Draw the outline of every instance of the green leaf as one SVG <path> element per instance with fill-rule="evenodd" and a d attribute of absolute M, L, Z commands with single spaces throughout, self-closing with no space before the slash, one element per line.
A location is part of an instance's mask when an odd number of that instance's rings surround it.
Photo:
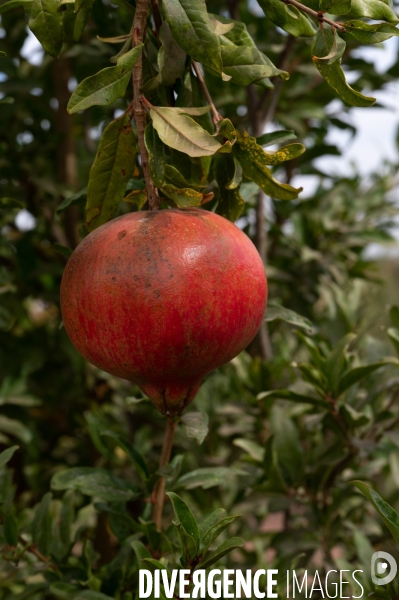
<path fill-rule="evenodd" d="M 300 36 L 313 37 L 317 30 L 315 24 L 309 19 L 307 15 L 303 13 L 293 6 L 284 4 L 281 0 L 260 0 L 259 3 L 263 10 L 274 24 L 280 27 L 290 34 L 296 37 Z"/>
<path fill-rule="evenodd" d="M 58 472 L 52 477 L 51 484 L 51 488 L 55 490 L 61 490 L 72 489 L 77 490 L 84 494 L 97 497 L 112 502 L 123 502 L 140 496 L 140 489 L 134 484 L 121 479 L 115 476 L 110 472 L 104 469 L 87 467 L 75 467 Z"/>
<path fill-rule="evenodd" d="M 111 431 L 107 430 L 102 432 L 101 431 L 101 435 L 109 437 L 116 441 L 118 446 L 124 450 L 132 462 L 135 466 L 142 480 L 145 481 L 149 478 L 149 473 L 148 468 L 144 459 L 140 453 L 128 442 L 119 435 Z"/>
<path fill-rule="evenodd" d="M 109 124 L 105 129 L 102 135 L 95 160 L 90 171 L 87 193 L 86 214 L 88 230 L 92 231 L 112 218 L 119 203 L 122 199 L 128 182 L 134 170 L 137 152 L 136 143 L 137 139 L 130 124 L 130 116 L 126 113 Z"/>
<path fill-rule="evenodd" d="M 221 50 L 223 65 L 223 71 L 232 78 L 232 81 L 238 85 L 242 85 L 246 86 L 252 83 L 257 83 L 263 87 L 268 88 L 272 87 L 269 81 L 269 77 L 279 76 L 285 80 L 289 77 L 288 73 L 279 69 L 261 52 L 255 47 L 237 46 L 231 43 L 221 44 Z"/>
<path fill-rule="evenodd" d="M 17 546 L 18 542 L 18 530 L 16 521 L 12 513 L 8 512 L 4 517 L 3 528 L 3 532 L 6 543 L 11 546 Z"/>
<path fill-rule="evenodd" d="M 389 39 L 393 36 L 399 36 L 399 29 L 391 24 L 385 23 L 369 24 L 359 20 L 345 21 L 345 27 L 348 33 L 349 33 L 357 40 L 364 44 L 371 44 L 380 43 Z"/>
<path fill-rule="evenodd" d="M 349 14 L 350 18 L 364 17 L 370 19 L 387 21 L 393 23 L 397 23 L 399 20 L 397 16 L 391 7 L 390 3 L 383 0 L 352 0 L 351 6 L 351 10 Z"/>
<path fill-rule="evenodd" d="M 56 210 L 56 214 L 59 215 L 69 207 L 72 206 L 82 204 L 86 198 L 87 192 L 87 186 L 78 192 L 69 196 L 62 201 Z"/>
<path fill-rule="evenodd" d="M 104 38 L 97 35 L 97 39 L 105 43 L 115 44 L 119 43 L 123 43 L 128 40 L 132 40 L 132 33 L 128 33 L 130 34 L 125 34 L 117 36 Z"/>
<path fill-rule="evenodd" d="M 266 312 L 264 320 L 267 322 L 271 322 L 277 320 L 282 320 L 290 324 L 303 329 L 310 334 L 314 332 L 314 326 L 310 320 L 289 309 L 283 307 L 275 304 L 269 304 Z"/>
<path fill-rule="evenodd" d="M 143 45 L 139 43 L 137 46 L 119 58 L 115 67 L 107 67 L 96 74 L 83 80 L 75 89 L 68 103 L 67 109 L 69 114 L 73 114 L 86 109 L 94 105 L 101 105 L 105 106 L 109 105 L 117 99 L 124 96 L 128 84 L 131 76 L 131 70 L 136 63 L 141 53 Z"/>
<path fill-rule="evenodd" d="M 182 77 L 185 71 L 186 52 L 180 48 L 172 36 L 170 29 L 167 23 L 163 21 L 159 33 L 159 39 L 162 44 L 158 52 L 157 59 L 159 72 L 156 77 L 147 82 L 143 87 L 143 93 L 156 89 L 159 85 L 168 86 L 172 86 L 178 78 Z"/>
<path fill-rule="evenodd" d="M 164 145 L 160 139 L 158 133 L 154 128 L 152 122 L 150 122 L 145 129 L 145 143 L 148 153 L 151 176 L 154 182 L 157 187 L 162 187 L 165 177 L 165 158 Z"/>
<path fill-rule="evenodd" d="M 200 552 L 202 555 L 206 553 L 213 542 L 225 529 L 237 519 L 243 515 L 240 514 L 221 518 L 207 529 L 204 533 L 201 539 Z"/>
<path fill-rule="evenodd" d="M 35 511 L 35 515 L 32 524 L 32 540 L 42 554 L 46 556 L 49 554 L 50 550 L 52 534 L 52 521 L 50 513 L 50 506 L 52 498 L 52 495 L 49 491 L 42 499 Z"/>
<path fill-rule="evenodd" d="M 390 317 L 392 321 L 393 326 L 398 329 L 399 329 L 399 307 L 397 306 L 392 306 L 390 309 Z"/>
<path fill-rule="evenodd" d="M 4 415 L 0 415 L 0 431 L 10 435 L 13 435 L 18 438 L 23 442 L 27 444 L 32 441 L 32 433 L 30 429 L 18 420 L 12 419 Z"/>
<path fill-rule="evenodd" d="M 387 333 L 397 352 L 399 353 L 399 329 L 395 328 L 387 328 Z"/>
<path fill-rule="evenodd" d="M 217 73 L 222 73 L 222 62 L 219 38 L 217 34 L 213 32 L 205 2 L 198 0 L 164 0 L 162 3 L 162 9 L 166 20 L 173 36 L 180 47 L 195 60 L 214 69 Z"/>
<path fill-rule="evenodd" d="M 392 361 L 386 360 L 359 367 L 352 369 L 344 374 L 340 380 L 338 387 L 338 395 L 340 395 L 350 387 L 354 385 L 378 369 L 389 364 L 392 364 Z"/>
<path fill-rule="evenodd" d="M 245 203 L 240 194 L 239 187 L 242 176 L 242 169 L 240 164 L 234 156 L 227 154 L 222 154 L 215 157 L 213 166 L 216 180 L 218 184 L 220 193 L 220 199 L 217 209 L 217 213 L 233 222 L 238 219 L 245 207 Z"/>
<path fill-rule="evenodd" d="M 222 544 L 211 554 L 200 563 L 197 568 L 203 569 L 207 569 L 213 564 L 220 560 L 221 558 L 235 549 L 244 546 L 244 540 L 238 537 L 234 537 L 227 540 Z"/>
<path fill-rule="evenodd" d="M 370 419 L 366 414 L 358 411 L 348 404 L 344 404 L 340 407 L 340 411 L 348 427 L 352 429 L 352 428 L 359 427 L 363 426 L 369 423 Z"/>
<path fill-rule="evenodd" d="M 192 537 L 195 542 L 196 546 L 196 551 L 198 551 L 199 543 L 199 530 L 197 521 L 189 508 L 185 502 L 176 494 L 170 491 L 167 495 L 168 495 L 172 503 L 173 509 L 178 523 L 180 523 L 187 534 Z"/>
<path fill-rule="evenodd" d="M 181 420 L 184 424 L 186 428 L 186 434 L 189 439 L 194 439 L 200 446 L 204 440 L 208 433 L 208 427 L 209 419 L 207 414 L 203 412 L 189 412 L 182 415 Z"/>
<path fill-rule="evenodd" d="M 63 35 L 62 14 L 58 11 L 59 5 L 58 0 L 33 0 L 29 10 L 29 27 L 41 44 L 46 52 L 52 56 L 58 58 L 61 52 L 63 41 Z"/>
<path fill-rule="evenodd" d="M 303 450 L 297 429 L 293 421 L 287 415 L 285 410 L 275 404 L 271 409 L 270 418 L 270 426 L 273 436 L 273 449 L 276 453 L 279 468 L 287 485 L 290 486 L 297 484 L 301 480 L 304 468 L 303 455 Z"/>
<path fill-rule="evenodd" d="M 286 399 L 293 402 L 300 403 L 309 404 L 320 407 L 327 408 L 327 404 L 325 400 L 302 394 L 296 392 L 288 389 L 280 389 L 262 392 L 257 396 L 257 400 L 262 400 L 266 398 L 277 398 Z"/>
<path fill-rule="evenodd" d="M 351 9 L 351 0 L 319 0 L 319 4 L 318 11 L 325 12 L 336 15 L 344 15 L 348 13 Z M 345 25 L 346 28 L 346 22 Z"/>
<path fill-rule="evenodd" d="M 153 126 L 157 131 L 163 143 L 192 157 L 196 157 L 209 156 L 215 154 L 221 147 L 220 143 L 188 115 L 204 114 L 204 112 L 197 113 L 200 109 L 195 109 L 197 112 L 192 112 L 193 109 L 170 107 L 157 107 L 153 106 L 150 110 L 150 114 L 153 121 Z"/>
<path fill-rule="evenodd" d="M 186 489 L 193 489 L 199 487 L 203 489 L 208 489 L 215 486 L 222 485 L 229 485 L 229 477 L 236 475 L 242 475 L 246 472 L 230 467 L 206 467 L 197 469 L 185 474 L 179 478 L 175 486 Z"/>
<path fill-rule="evenodd" d="M 352 482 L 366 497 L 373 505 L 380 515 L 393 536 L 396 542 L 399 543 L 399 517 L 393 508 L 379 496 L 379 494 L 361 481 L 356 480 Z"/>
<path fill-rule="evenodd" d="M 336 92 L 343 101 L 352 106 L 364 107 L 369 106 L 375 103 L 375 98 L 365 96 L 350 87 L 346 81 L 344 72 L 341 67 L 341 58 L 345 48 L 345 42 L 336 34 L 336 30 L 333 32 L 325 28 L 319 30 L 312 43 L 312 60 L 319 72 L 326 81 Z"/>
<path fill-rule="evenodd" d="M 150 559 L 151 555 L 142 542 L 138 540 L 133 540 L 130 545 L 135 553 L 139 566 L 140 568 L 140 563 L 145 559 Z"/>
<path fill-rule="evenodd" d="M 203 538 L 205 534 L 219 522 L 224 518 L 226 511 L 222 508 L 218 508 L 211 513 L 206 517 L 199 523 L 200 542 Z"/>
<path fill-rule="evenodd" d="M 234 445 L 242 449 L 249 454 L 252 459 L 258 462 L 263 462 L 264 458 L 264 454 L 265 452 L 264 448 L 254 441 L 243 438 L 236 438 L 233 442 Z"/>
<path fill-rule="evenodd" d="M 4 467 L 11 459 L 14 454 L 19 448 L 16 444 L 0 453 L 0 469 L 4 468 Z"/>
<path fill-rule="evenodd" d="M 147 189 L 140 190 L 136 189 L 131 191 L 128 195 L 123 198 L 123 202 L 137 206 L 138 210 L 140 211 L 148 200 L 147 193 Z"/>
<path fill-rule="evenodd" d="M 83 590 L 73 595 L 73 600 L 114 600 L 114 598 L 99 592 L 90 590 Z"/>
<path fill-rule="evenodd" d="M 8 11 L 21 6 L 25 9 L 25 11 L 29 13 L 33 0 L 8 0 L 8 1 L 1 4 L 0 5 L 0 14 L 2 14 Z M 1 52 L 0 56 L 6 56 L 6 52 Z"/>
<path fill-rule="evenodd" d="M 294 131 L 288 130 L 280 130 L 264 134 L 257 138 L 256 139 L 257 144 L 263 147 L 265 147 L 276 144 L 281 144 L 291 140 L 296 139 L 297 136 Z"/>
<path fill-rule="evenodd" d="M 58 517 L 58 522 L 60 537 L 62 543 L 66 550 L 65 555 L 68 551 L 72 540 L 72 528 L 74 517 L 74 494 L 73 490 L 67 490 L 63 496 L 60 511 Z"/>

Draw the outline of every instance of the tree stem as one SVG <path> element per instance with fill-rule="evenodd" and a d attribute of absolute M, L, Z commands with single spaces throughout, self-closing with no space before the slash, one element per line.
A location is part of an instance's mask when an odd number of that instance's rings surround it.
<path fill-rule="evenodd" d="M 192 64 L 195 72 L 198 79 L 203 92 L 210 106 L 213 117 L 213 121 L 215 125 L 222 120 L 221 114 L 219 114 L 211 97 L 203 76 L 199 63 L 193 60 Z"/>
<path fill-rule="evenodd" d="M 337 22 L 331 20 L 325 17 L 324 16 L 323 12 L 318 12 L 308 7 L 301 3 L 296 0 L 281 0 L 286 4 L 290 4 L 296 7 L 300 10 L 312 16 L 317 19 L 319 23 L 327 23 L 332 27 L 344 33 L 346 32 L 346 28 L 345 28 L 344 24 Z"/>
<path fill-rule="evenodd" d="M 165 485 L 166 481 L 165 477 L 161 477 L 158 481 L 154 489 L 153 496 L 154 494 L 154 502 L 152 514 L 152 519 L 156 524 L 158 532 L 161 530 L 163 509 L 165 497 Z M 168 416 L 167 419 L 166 426 L 159 467 L 161 469 L 168 464 L 170 460 L 174 437 L 177 422 L 172 417 Z"/>
<path fill-rule="evenodd" d="M 140 91 L 142 83 L 142 53 L 132 71 L 134 99 L 133 97 L 134 110 L 142 167 L 146 183 L 149 208 L 151 210 L 158 210 L 160 205 L 160 200 L 155 186 L 150 174 L 149 161 L 148 155 L 144 140 L 144 136 L 146 125 L 146 113 L 141 101 L 140 95 Z M 133 46 L 136 46 L 139 42 L 143 43 L 146 28 L 150 2 L 149 0 L 137 0 L 136 5 L 136 10 L 133 23 Z"/>

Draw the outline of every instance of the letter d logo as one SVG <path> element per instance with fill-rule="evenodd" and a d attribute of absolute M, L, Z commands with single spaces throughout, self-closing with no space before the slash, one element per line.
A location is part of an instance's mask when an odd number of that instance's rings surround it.
<path fill-rule="evenodd" d="M 391 582 L 395 577 L 397 573 L 397 564 L 393 556 L 386 552 L 382 551 L 378 551 L 372 555 L 371 562 L 371 575 L 373 583 L 377 585 L 385 585 Z M 388 574 L 384 577 L 377 577 L 377 574 L 381 575 L 386 572 Z M 383 559 L 384 562 L 380 562 L 376 564 L 377 559 Z M 387 571 L 388 565 L 389 563 L 390 570 L 388 573 Z"/>

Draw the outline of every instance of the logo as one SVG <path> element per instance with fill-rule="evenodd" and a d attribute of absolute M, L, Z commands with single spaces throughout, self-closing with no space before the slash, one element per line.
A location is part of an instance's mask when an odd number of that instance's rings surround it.
<path fill-rule="evenodd" d="M 385 585 L 391 582 L 395 577 L 397 573 L 397 564 L 393 556 L 386 552 L 382 551 L 378 551 L 373 554 L 371 560 L 371 575 L 373 583 L 377 585 Z M 390 569 L 388 572 L 388 564 Z M 386 575 L 383 577 L 384 573 Z"/>

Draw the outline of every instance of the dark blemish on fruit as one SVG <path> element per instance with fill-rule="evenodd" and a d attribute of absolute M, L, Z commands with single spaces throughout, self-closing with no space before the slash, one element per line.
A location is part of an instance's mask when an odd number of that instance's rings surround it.
<path fill-rule="evenodd" d="M 124 237 L 126 236 L 127 232 L 128 231 L 124 230 L 120 232 L 119 231 L 117 238 L 119 239 L 117 240 L 121 240 Z"/>

